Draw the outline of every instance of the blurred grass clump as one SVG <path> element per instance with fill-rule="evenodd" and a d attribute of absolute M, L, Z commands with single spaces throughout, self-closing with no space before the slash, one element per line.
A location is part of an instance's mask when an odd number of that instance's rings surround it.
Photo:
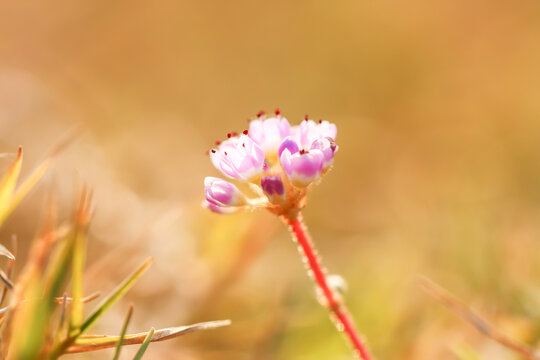
<path fill-rule="evenodd" d="M 71 220 L 63 224 L 57 224 L 57 206 L 54 193 L 50 194 L 41 231 L 33 243 L 26 263 L 15 282 L 11 278 L 16 256 L 4 246 L 0 244 L 0 255 L 7 258 L 6 272 L 0 270 L 0 277 L 5 286 L 0 299 L 0 307 L 7 298 L 8 305 L 0 308 L 0 350 L 2 359 L 55 359 L 64 354 L 92 351 L 115 347 L 113 358 L 117 360 L 123 345 L 142 344 L 133 359 L 141 359 L 150 342 L 170 339 L 190 332 L 228 325 L 228 321 L 220 321 L 156 330 L 152 328 L 146 332 L 134 334 L 125 334 L 133 309 L 131 305 L 119 336 L 99 335 L 89 335 L 88 331 L 101 316 L 131 288 L 152 263 L 151 257 L 120 284 L 95 307 L 85 319 L 83 311 L 84 304 L 100 297 L 99 293 L 84 296 L 84 274 L 86 251 L 86 236 L 92 215 L 92 192 L 84 186 L 76 203 Z M 23 161 L 23 152 L 20 146 L 16 159 L 0 181 L 0 227 L 21 201 L 45 173 L 53 160 L 51 155 L 17 188 L 17 184 Z M 11 247 L 16 248 L 16 240 L 14 236 Z"/>

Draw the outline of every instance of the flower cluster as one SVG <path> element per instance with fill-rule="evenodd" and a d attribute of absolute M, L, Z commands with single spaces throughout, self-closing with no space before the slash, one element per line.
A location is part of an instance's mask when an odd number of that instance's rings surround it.
<path fill-rule="evenodd" d="M 275 116 L 266 117 L 262 112 L 249 125 L 249 129 L 240 134 L 229 133 L 226 140 L 218 143 L 218 147 L 209 151 L 210 158 L 215 167 L 228 177 L 248 185 L 256 197 L 249 197 L 236 186 L 230 182 L 214 177 L 205 178 L 205 200 L 202 205 L 215 212 L 223 214 L 233 213 L 246 208 L 265 207 L 279 215 L 291 215 L 302 207 L 308 187 L 316 182 L 331 168 L 337 148 L 335 141 L 337 130 L 335 125 L 327 121 L 320 120 L 316 122 L 306 117 L 299 125 L 293 126 L 276 109 Z"/>

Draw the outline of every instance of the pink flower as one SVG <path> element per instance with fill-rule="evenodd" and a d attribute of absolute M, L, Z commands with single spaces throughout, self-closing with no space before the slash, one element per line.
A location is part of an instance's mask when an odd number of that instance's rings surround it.
<path fill-rule="evenodd" d="M 212 177 L 206 177 L 204 181 L 205 187 L 205 201 L 202 206 L 206 207 L 215 212 L 222 213 L 230 213 L 240 209 L 248 203 L 247 199 L 234 184 L 218 178 Z"/>
<path fill-rule="evenodd" d="M 265 207 L 276 214 L 287 214 L 301 207 L 309 186 L 317 181 L 332 165 L 337 148 L 335 141 L 337 130 L 335 125 L 327 121 L 304 120 L 299 125 L 291 127 L 288 121 L 276 110 L 276 116 L 265 118 L 262 113 L 250 123 L 249 130 L 238 136 L 228 135 L 228 139 L 219 144 L 218 148 L 210 151 L 211 160 L 215 167 L 227 176 L 248 183 L 255 197 L 246 198 L 232 183 L 216 178 L 205 178 L 205 193 L 206 199 L 203 205 L 213 211 L 220 213 L 229 213 L 245 208 Z"/>
<path fill-rule="evenodd" d="M 312 120 L 303 120 L 299 125 L 292 128 L 292 137 L 297 143 L 300 147 L 305 149 L 309 149 L 314 141 L 320 138 L 328 137 L 335 140 L 337 133 L 337 127 L 333 124 L 325 120 L 318 123 Z"/>
<path fill-rule="evenodd" d="M 302 188 L 306 187 L 320 177 L 324 162 L 324 156 L 322 151 L 318 149 L 308 150 L 302 150 L 292 153 L 289 149 L 285 148 L 280 157 L 280 161 L 282 166 L 293 185 Z"/>
<path fill-rule="evenodd" d="M 260 146 L 267 155 L 274 153 L 277 153 L 279 146 L 284 138 L 290 135 L 291 129 L 289 123 L 286 118 L 281 116 L 278 111 L 276 111 L 277 115 L 275 117 L 265 118 L 259 118 L 251 121 L 249 129 L 249 137 Z"/>
<path fill-rule="evenodd" d="M 212 162 L 216 168 L 229 177 L 244 180 L 250 181 L 261 173 L 264 165 L 265 153 L 247 134 L 247 130 L 239 137 L 231 137 L 219 145 L 218 149 L 211 149 L 210 154 Z"/>

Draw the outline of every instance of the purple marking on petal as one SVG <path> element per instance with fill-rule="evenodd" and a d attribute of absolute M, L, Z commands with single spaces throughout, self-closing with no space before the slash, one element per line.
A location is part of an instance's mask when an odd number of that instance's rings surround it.
<path fill-rule="evenodd" d="M 285 149 L 289 150 L 290 153 L 293 154 L 297 153 L 299 150 L 298 144 L 290 137 L 286 137 L 281 143 L 279 147 L 278 153 L 278 157 L 281 157 L 281 155 Z"/>
<path fill-rule="evenodd" d="M 286 173 L 290 176 L 291 172 L 292 174 L 291 162 L 291 158 L 292 156 L 290 151 L 288 150 L 290 149 L 284 149 L 279 158 L 282 166 Z"/>

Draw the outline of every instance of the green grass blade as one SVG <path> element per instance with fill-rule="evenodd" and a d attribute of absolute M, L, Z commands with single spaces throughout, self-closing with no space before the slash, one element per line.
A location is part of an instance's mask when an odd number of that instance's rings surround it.
<path fill-rule="evenodd" d="M 77 339 L 80 336 L 94 324 L 99 318 L 102 315 L 131 288 L 134 284 L 152 263 L 152 259 L 150 258 L 143 263 L 143 265 L 127 278 L 107 297 L 103 300 L 82 324 L 79 328 L 72 332 L 67 339 L 53 349 L 49 355 L 49 359 L 55 359 L 64 353 Z"/>
<path fill-rule="evenodd" d="M 133 306 L 131 305 L 129 309 L 121 331 L 120 338 L 116 346 L 115 351 L 113 358 L 113 360 L 118 360 L 124 340 L 125 335 L 133 312 Z"/>
<path fill-rule="evenodd" d="M 12 326 L 9 341 L 9 350 L 7 360 L 18 359 L 39 359 L 43 351 L 47 336 L 47 326 L 49 318 L 52 314 L 46 303 L 40 299 L 41 288 L 40 284 L 41 280 L 38 274 L 30 280 L 25 291 L 26 301 L 19 303 L 11 321 Z"/>
<path fill-rule="evenodd" d="M 61 240 L 51 257 L 48 268 L 47 267 L 45 278 L 45 294 L 46 302 L 52 306 L 55 302 L 55 298 L 64 291 L 63 288 L 69 274 L 69 268 L 71 253 L 72 255 L 73 243 L 69 237 Z"/>
<path fill-rule="evenodd" d="M 149 332 L 138 351 L 133 359 L 134 360 L 140 360 L 144 354 L 146 350 L 152 339 L 155 329 L 153 328 L 151 328 Z"/>
<path fill-rule="evenodd" d="M 92 192 L 86 187 L 84 187 L 77 205 L 74 216 L 76 225 L 73 240 L 72 267 L 71 287 L 72 297 L 72 301 L 70 321 L 70 333 L 77 333 L 83 321 L 83 309 L 84 305 L 83 301 L 84 289 L 84 267 L 86 255 L 86 232 L 91 218 Z"/>
<path fill-rule="evenodd" d="M 0 182 L 0 226 L 19 204 L 30 191 L 45 174 L 52 164 L 56 156 L 76 138 L 80 132 L 80 129 L 74 129 L 64 139 L 59 142 L 47 157 L 23 182 L 15 191 L 16 182 L 19 176 L 22 164 L 23 154 L 22 147 L 19 146 L 17 158 L 11 167 Z"/>
<path fill-rule="evenodd" d="M 83 302 L 82 302 L 84 290 L 83 284 L 84 280 L 83 278 L 85 258 L 85 244 L 86 244 L 84 232 L 82 229 L 77 229 L 75 234 L 72 258 L 72 268 L 71 291 L 72 298 L 70 322 L 70 332 L 80 327 L 83 319 Z"/>
<path fill-rule="evenodd" d="M 79 334 L 83 333 L 94 324 L 101 315 L 107 310 L 129 290 L 140 277 L 148 268 L 152 264 L 152 259 L 150 258 L 143 263 L 143 265 L 127 278 L 106 298 L 102 302 L 89 316 L 83 323 L 80 328 Z"/>

